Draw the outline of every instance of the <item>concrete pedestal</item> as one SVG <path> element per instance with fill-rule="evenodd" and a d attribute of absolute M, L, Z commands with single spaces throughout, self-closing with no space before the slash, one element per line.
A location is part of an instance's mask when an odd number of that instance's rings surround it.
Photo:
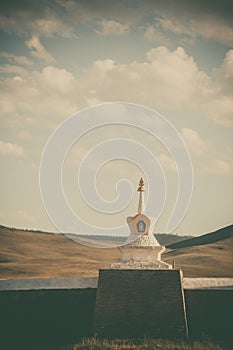
<path fill-rule="evenodd" d="M 169 338 L 185 338 L 188 334 L 181 274 L 181 270 L 122 270 L 107 269 L 99 271 L 99 275 L 94 322 L 94 332 L 99 337 L 140 337 L 147 336 Z"/>

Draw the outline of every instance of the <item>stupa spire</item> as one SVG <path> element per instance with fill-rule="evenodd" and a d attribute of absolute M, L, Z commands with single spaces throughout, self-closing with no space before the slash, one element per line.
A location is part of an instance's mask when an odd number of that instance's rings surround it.
<path fill-rule="evenodd" d="M 138 212 L 136 215 L 127 217 L 127 221 L 130 230 L 130 234 L 127 239 L 125 243 L 119 248 L 122 253 L 122 261 L 111 265 L 112 269 L 171 269 L 172 266 L 162 261 L 161 260 L 161 254 L 165 249 L 165 247 L 159 245 L 153 233 L 150 232 L 150 219 L 143 213 L 144 209 L 144 200 L 143 196 L 145 189 L 143 178 L 141 178 L 139 182 L 139 186 L 137 190 L 139 193 L 139 197 Z"/>
<path fill-rule="evenodd" d="M 138 213 L 141 214 L 144 210 L 145 209 L 144 206 L 145 206 L 144 203 L 144 196 L 143 192 L 145 191 L 144 182 L 143 178 L 141 178 L 139 182 L 139 186 L 137 191 L 139 192 L 139 196 Z"/>

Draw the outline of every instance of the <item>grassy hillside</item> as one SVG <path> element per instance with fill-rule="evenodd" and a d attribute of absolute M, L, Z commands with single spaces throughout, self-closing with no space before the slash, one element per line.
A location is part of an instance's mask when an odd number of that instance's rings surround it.
<path fill-rule="evenodd" d="M 163 256 L 165 261 L 175 260 L 175 266 L 182 269 L 186 277 L 233 277 L 233 236 L 231 238 L 213 243 L 205 245 L 182 248 L 172 250 L 168 250 Z"/>
<path fill-rule="evenodd" d="M 127 237 L 116 237 L 96 235 L 81 235 L 68 234 L 67 236 L 77 242 L 89 245 L 89 246 L 100 247 L 114 247 L 124 243 L 126 241 Z M 183 241 L 192 238 L 192 236 L 182 236 L 171 234 L 161 234 L 157 233 L 159 234 L 155 234 L 155 236 L 160 245 L 166 246 L 175 243 Z"/>
<path fill-rule="evenodd" d="M 100 249 L 87 247 L 74 242 L 63 235 L 53 234 L 44 234 L 40 233 L 14 229 L 10 229 L 5 227 L 0 227 L 0 278 L 5 278 L 16 277 L 20 278 L 43 277 L 73 277 L 96 276 L 99 268 L 105 268 L 110 266 L 111 262 L 117 260 L 120 256 L 118 249 Z"/>
<path fill-rule="evenodd" d="M 12 229 L 0 226 L 0 278 L 20 278 L 43 277 L 90 277 L 97 276 L 99 268 L 108 268 L 112 263 L 120 260 L 121 255 L 117 248 L 92 248 L 76 243 L 65 236 L 51 233 L 43 234 L 40 232 Z M 163 256 L 163 260 L 170 263 L 175 259 L 176 266 L 182 268 L 186 277 L 226 277 L 233 276 L 233 266 L 232 262 L 233 250 L 233 237 L 224 238 L 224 239 L 205 244 L 167 250 Z"/>
<path fill-rule="evenodd" d="M 197 275 L 201 277 L 208 276 L 208 277 L 233 276 L 233 225 L 229 226 L 218 230 L 214 232 L 173 244 L 167 246 L 168 250 L 165 254 L 167 259 L 174 259 L 176 266 L 183 268 L 184 272 L 191 277 L 196 277 Z"/>
<path fill-rule="evenodd" d="M 188 240 L 193 237 L 191 236 L 182 236 L 171 234 L 166 234 L 158 233 L 160 234 L 155 234 L 155 238 L 156 238 L 160 245 L 166 246 L 179 242 L 187 240 Z"/>
<path fill-rule="evenodd" d="M 225 227 L 218 230 L 198 237 L 194 237 L 180 242 L 175 242 L 169 245 L 168 244 L 168 248 L 174 249 L 187 247 L 194 246 L 204 245 L 218 242 L 229 238 L 233 238 L 233 224 L 229 226 Z"/>

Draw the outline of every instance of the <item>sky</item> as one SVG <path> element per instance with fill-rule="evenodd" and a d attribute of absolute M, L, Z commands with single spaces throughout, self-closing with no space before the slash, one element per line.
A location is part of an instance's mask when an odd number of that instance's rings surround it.
<path fill-rule="evenodd" d="M 46 142 L 55 129 L 71 115 L 86 108 L 108 102 L 136 103 L 156 110 L 174 126 L 188 147 L 193 165 L 194 179 L 193 193 L 188 212 L 173 233 L 199 235 L 232 223 L 233 203 L 233 139 L 232 134 L 233 118 L 233 37 L 232 14 L 233 6 L 230 1 L 144 0 L 101 0 L 33 1 L 0 1 L 0 75 L 1 93 L 0 106 L 1 126 L 0 143 L 1 181 L 0 224 L 13 227 L 44 230 L 55 232 L 59 231 L 47 214 L 40 195 L 39 180 L 40 161 Z M 119 159 L 107 163 L 97 175 L 97 187 L 103 198 L 109 201 L 116 197 L 116 182 L 122 177 L 131 181 L 135 190 L 130 205 L 116 215 L 106 215 L 93 210 L 83 201 L 77 188 L 76 177 L 77 169 L 88 150 L 107 139 L 123 137 L 135 140 L 149 148 L 159 161 L 166 176 L 167 196 L 165 207 L 155 226 L 155 232 L 166 232 L 166 224 L 175 202 L 177 190 L 177 173 L 171 158 L 162 145 L 143 131 L 130 127 L 109 125 L 97 129 L 83 136 L 71 149 L 65 161 L 63 180 L 67 198 L 74 211 L 92 225 L 111 227 L 125 224 L 125 217 L 136 213 L 138 197 L 136 191 L 141 171 L 135 164 Z"/>

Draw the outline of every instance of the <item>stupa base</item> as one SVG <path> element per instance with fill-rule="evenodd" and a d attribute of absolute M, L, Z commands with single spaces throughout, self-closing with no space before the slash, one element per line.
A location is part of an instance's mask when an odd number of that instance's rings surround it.
<path fill-rule="evenodd" d="M 110 264 L 112 269 L 127 270 L 151 270 L 172 269 L 172 265 L 169 264 L 162 261 L 153 262 L 147 261 L 140 261 L 130 260 L 128 261 Z"/>
<path fill-rule="evenodd" d="M 126 338 L 133 337 L 176 338 L 187 338 L 188 332 L 185 309 L 184 296 L 182 284 L 182 274 L 180 270 L 172 269 L 159 269 L 155 270 L 151 269 L 128 269 L 129 270 L 121 269 L 112 269 L 100 270 L 99 274 L 94 321 L 94 333 L 101 338 Z"/>

